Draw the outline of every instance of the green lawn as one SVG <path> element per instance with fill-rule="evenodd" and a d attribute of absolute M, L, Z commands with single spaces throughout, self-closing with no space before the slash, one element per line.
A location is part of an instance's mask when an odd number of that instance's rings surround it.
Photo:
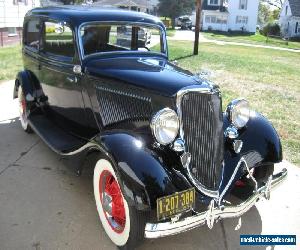
<path fill-rule="evenodd" d="M 258 33 L 257 33 L 253 35 L 244 35 L 240 34 L 240 35 L 226 33 L 210 32 L 202 32 L 205 38 L 210 39 L 223 41 L 236 42 L 247 43 L 264 45 L 271 46 L 275 46 L 294 49 L 300 49 L 300 42 L 291 42 L 289 41 L 287 45 L 286 42 L 281 39 L 275 38 L 270 38 L 269 37 L 268 42 L 266 37 Z"/>
<path fill-rule="evenodd" d="M 223 95 L 224 108 L 230 100 L 239 97 L 245 97 L 250 103 L 253 109 L 257 110 L 270 119 L 282 138 L 285 159 L 286 159 L 300 166 L 300 114 L 299 110 L 300 104 L 300 54 L 296 53 L 276 50 L 226 45 L 223 46 L 210 43 L 200 43 L 200 47 L 199 56 L 191 56 L 193 46 L 192 42 L 178 41 L 169 41 L 170 55 L 171 60 L 178 60 L 180 66 L 195 73 L 204 72 L 209 72 L 209 78 L 219 85 L 220 85 Z M 20 45 L 16 47 L 0 48 L 0 80 L 14 79 L 18 70 L 22 68 L 21 53 Z"/>
<path fill-rule="evenodd" d="M 13 46 L 15 47 L 10 47 L 0 48 L 0 81 L 5 80 L 10 80 L 15 78 L 17 72 L 22 68 L 21 47 L 19 46 Z"/>
<path fill-rule="evenodd" d="M 180 66 L 195 73 L 203 72 L 210 72 L 210 79 L 219 85 L 223 93 L 223 108 L 232 98 L 242 97 L 246 98 L 250 103 L 252 108 L 260 112 L 268 118 L 273 124 L 281 136 L 283 145 L 285 159 L 300 165 L 300 113 L 299 109 L 300 105 L 300 54 L 298 53 L 266 49 L 226 45 L 225 46 L 208 43 L 204 43 L 200 44 L 200 49 L 199 56 L 191 56 L 193 44 L 191 42 L 179 41 L 169 41 L 170 55 L 172 60 L 177 59 Z"/>

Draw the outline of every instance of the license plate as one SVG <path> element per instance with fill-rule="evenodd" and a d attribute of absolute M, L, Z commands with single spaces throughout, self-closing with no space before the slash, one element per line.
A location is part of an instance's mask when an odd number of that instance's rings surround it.
<path fill-rule="evenodd" d="M 195 203 L 195 190 L 196 189 L 193 188 L 167 196 L 157 199 L 157 214 L 158 220 L 162 220 L 168 218 L 169 218 L 179 213 L 189 210 L 194 207 Z"/>

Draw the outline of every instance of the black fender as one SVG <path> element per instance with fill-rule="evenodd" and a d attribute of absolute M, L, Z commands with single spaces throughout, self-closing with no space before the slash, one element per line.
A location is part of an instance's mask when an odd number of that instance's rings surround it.
<path fill-rule="evenodd" d="M 126 199 L 129 205 L 133 205 L 139 210 L 147 211 L 156 210 L 156 199 L 179 191 L 186 190 L 192 186 L 180 172 L 169 166 L 167 164 L 155 150 L 150 148 L 142 138 L 132 134 L 124 132 L 113 132 L 102 135 L 97 138 L 98 142 L 112 161 L 116 172 L 119 177 L 121 188 Z"/>
<path fill-rule="evenodd" d="M 243 156 L 249 168 L 256 167 L 266 164 L 274 164 L 282 161 L 282 147 L 280 139 L 275 129 L 269 121 L 262 115 L 252 110 L 250 118 L 245 128 L 240 129 L 238 138 L 235 139 L 243 141 L 243 146 L 241 152 L 237 154 L 234 152 L 232 144 L 233 140 L 227 138 L 225 142 L 224 163 L 224 171 L 223 178 L 221 183 L 220 192 L 223 192 L 225 188 L 229 190 L 231 188 L 226 187 L 238 163 Z M 225 113 L 224 116 L 224 131 L 230 124 L 229 119 Z M 244 169 L 240 168 L 235 177 L 237 181 L 244 173 Z"/>
<path fill-rule="evenodd" d="M 18 96 L 18 89 L 21 84 L 25 96 L 27 101 L 33 101 L 35 97 L 37 97 L 36 89 L 37 90 L 41 88 L 37 79 L 32 72 L 31 72 L 27 70 L 19 71 L 16 77 L 14 89 L 13 94 L 13 98 L 17 98 Z"/>

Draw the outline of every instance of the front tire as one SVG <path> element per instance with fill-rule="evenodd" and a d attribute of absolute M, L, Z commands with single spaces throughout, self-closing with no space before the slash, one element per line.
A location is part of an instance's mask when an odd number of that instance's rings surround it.
<path fill-rule="evenodd" d="M 28 133 L 32 133 L 33 131 L 29 124 L 28 119 L 29 113 L 30 115 L 30 110 L 26 101 L 26 100 L 21 84 L 18 89 L 18 93 L 19 109 L 20 119 L 21 125 L 24 131 Z"/>
<path fill-rule="evenodd" d="M 129 206 L 121 190 L 118 178 L 110 162 L 104 159 L 101 159 L 97 161 L 94 171 L 93 183 L 94 189 L 94 194 L 98 212 L 101 223 L 106 233 L 113 243 L 120 249 L 126 250 L 129 249 L 133 249 L 143 240 L 144 236 L 145 222 L 144 223 L 145 218 L 135 207 Z"/>

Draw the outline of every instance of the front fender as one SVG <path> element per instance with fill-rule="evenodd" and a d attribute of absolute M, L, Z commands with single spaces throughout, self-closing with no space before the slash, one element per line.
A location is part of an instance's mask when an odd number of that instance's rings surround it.
<path fill-rule="evenodd" d="M 238 163 L 243 156 L 247 163 L 250 168 L 259 166 L 263 164 L 272 164 L 277 163 L 282 161 L 282 148 L 280 139 L 276 131 L 272 125 L 265 117 L 260 114 L 256 112 L 252 111 L 250 119 L 247 124 L 247 126 L 239 131 L 239 136 L 236 140 L 242 140 L 243 144 L 241 152 L 237 154 L 233 151 L 232 140 L 227 139 L 225 143 L 224 166 L 224 170 L 223 179 L 221 183 L 220 192 L 226 192 L 231 189 L 226 185 L 229 183 L 232 176 Z M 243 169 L 240 169 L 236 174 L 235 178 L 231 184 L 231 188 L 235 181 L 239 179 L 244 173 Z M 224 129 L 231 125 L 226 114 L 224 114 Z"/>
<path fill-rule="evenodd" d="M 155 150 L 148 147 L 143 139 L 131 134 L 124 132 L 114 132 L 102 135 L 98 137 L 99 142 L 113 161 L 121 183 L 121 187 L 126 199 L 131 205 L 135 205 L 140 210 L 152 210 L 156 208 L 156 200 L 157 198 L 190 188 L 191 186 L 184 176 L 181 173 L 170 166 L 168 166 Z"/>
<path fill-rule="evenodd" d="M 277 163 L 282 161 L 282 147 L 280 139 L 275 129 L 269 121 L 265 117 L 260 114 L 256 112 L 252 112 L 250 119 L 245 130 L 241 132 L 240 138 L 244 143 L 243 149 L 241 153 L 246 152 L 252 151 L 256 151 L 261 157 L 261 163 Z"/>

